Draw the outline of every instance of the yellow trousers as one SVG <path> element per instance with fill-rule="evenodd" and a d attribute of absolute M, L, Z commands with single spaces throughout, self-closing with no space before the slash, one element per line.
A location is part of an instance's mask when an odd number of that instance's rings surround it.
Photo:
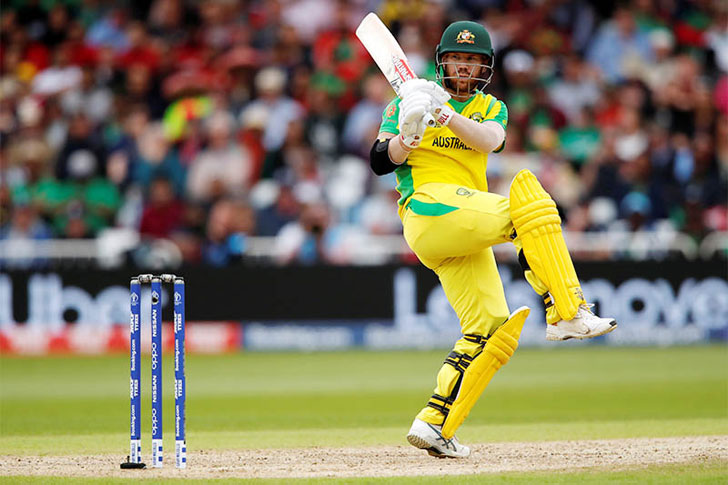
<path fill-rule="evenodd" d="M 421 262 L 437 274 L 447 298 L 458 316 L 464 336 L 456 342 L 453 350 L 438 374 L 435 393 L 426 407 L 417 416 L 430 424 L 440 425 L 456 396 L 463 370 L 483 348 L 483 338 L 490 335 L 508 319 L 509 310 L 491 246 L 511 241 L 519 252 L 522 246 L 515 234 L 509 212 L 509 199 L 499 195 L 450 184 L 431 183 L 420 186 L 410 199 L 403 217 L 404 237 Z M 527 280 L 539 295 L 548 294 L 548 288 L 528 269 L 525 274 Z M 552 305 L 547 310 L 547 320 L 550 324 L 560 319 Z"/>

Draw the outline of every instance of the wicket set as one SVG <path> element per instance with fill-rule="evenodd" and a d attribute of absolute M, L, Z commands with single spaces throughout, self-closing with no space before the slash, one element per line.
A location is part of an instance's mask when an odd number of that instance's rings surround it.
<path fill-rule="evenodd" d="M 175 464 L 177 468 L 186 468 L 185 406 L 186 396 L 186 381 L 184 372 L 185 354 L 185 285 L 182 277 L 171 274 L 154 275 L 150 274 L 142 274 L 131 278 L 130 287 L 130 452 L 127 462 L 121 464 L 121 468 L 145 468 L 141 455 L 141 394 L 140 390 L 141 368 L 141 288 L 143 284 L 150 284 L 151 294 L 151 342 L 152 442 L 152 467 L 163 467 L 162 369 L 162 283 L 173 283 L 174 323 L 174 375 L 175 423 Z"/>

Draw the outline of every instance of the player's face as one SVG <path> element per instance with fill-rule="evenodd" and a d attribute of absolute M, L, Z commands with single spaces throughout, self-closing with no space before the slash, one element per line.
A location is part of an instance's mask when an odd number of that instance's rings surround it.
<path fill-rule="evenodd" d="M 441 61 L 443 65 L 445 78 L 449 78 L 449 88 L 458 94 L 464 94 L 472 92 L 477 86 L 478 82 L 475 78 L 480 78 L 484 76 L 485 66 L 488 62 L 488 58 L 482 54 L 478 54 L 461 52 L 451 52 L 443 55 Z"/>

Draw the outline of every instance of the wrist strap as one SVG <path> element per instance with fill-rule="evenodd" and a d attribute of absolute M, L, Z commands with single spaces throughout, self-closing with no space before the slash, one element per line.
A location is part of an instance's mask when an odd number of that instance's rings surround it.
<path fill-rule="evenodd" d="M 412 151 L 414 149 L 410 147 L 405 143 L 404 138 L 402 134 L 399 134 L 398 138 L 400 145 L 404 151 L 408 153 Z"/>
<path fill-rule="evenodd" d="M 436 122 L 442 126 L 447 126 L 454 114 L 455 113 L 453 109 L 446 105 L 443 105 L 437 108 L 436 108 L 433 114 L 435 118 Z"/>

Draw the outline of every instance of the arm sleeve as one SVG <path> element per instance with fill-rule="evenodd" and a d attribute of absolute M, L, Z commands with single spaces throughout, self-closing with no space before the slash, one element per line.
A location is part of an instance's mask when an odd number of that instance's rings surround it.
<path fill-rule="evenodd" d="M 388 149 L 390 139 L 385 140 L 379 139 L 375 140 L 370 152 L 370 166 L 376 175 L 384 175 L 392 172 L 401 165 L 393 163 L 389 156 Z M 392 133 L 396 135 L 399 134 L 398 122 L 400 98 L 396 97 L 387 105 L 382 115 L 382 121 L 380 125 L 379 132 Z"/>
<path fill-rule="evenodd" d="M 388 151 L 389 143 L 393 138 L 383 140 L 377 139 L 372 147 L 370 154 L 370 165 L 375 174 L 379 176 L 394 172 L 400 165 L 396 164 L 390 159 Z"/>

